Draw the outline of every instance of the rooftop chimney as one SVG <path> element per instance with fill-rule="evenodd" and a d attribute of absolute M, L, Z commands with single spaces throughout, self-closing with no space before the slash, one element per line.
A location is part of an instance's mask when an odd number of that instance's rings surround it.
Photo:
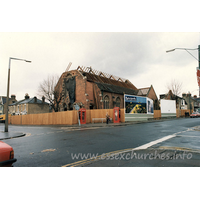
<path fill-rule="evenodd" d="M 182 97 L 186 97 L 186 93 L 182 93 Z"/>
<path fill-rule="evenodd" d="M 25 95 L 25 99 L 29 99 L 30 98 L 27 92 Z"/>
<path fill-rule="evenodd" d="M 15 95 L 11 95 L 11 100 L 15 100 L 16 95 L 15 97 Z"/>
<path fill-rule="evenodd" d="M 34 103 L 37 103 L 37 97 L 35 95 L 34 99 Z"/>
<path fill-rule="evenodd" d="M 45 103 L 45 98 L 46 97 L 42 96 L 42 103 Z"/>

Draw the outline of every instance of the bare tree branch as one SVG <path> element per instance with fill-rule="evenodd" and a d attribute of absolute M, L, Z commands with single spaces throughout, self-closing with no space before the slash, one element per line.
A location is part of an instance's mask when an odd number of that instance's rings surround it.
<path fill-rule="evenodd" d="M 39 84 L 38 91 L 38 96 L 42 97 L 43 95 L 47 101 L 51 104 L 52 108 L 55 112 L 59 111 L 59 105 L 62 99 L 62 93 L 60 91 L 56 90 L 56 84 L 58 83 L 59 77 L 56 75 L 51 75 L 53 76 L 48 76 L 46 80 L 43 80 L 43 82 Z"/>
<path fill-rule="evenodd" d="M 168 84 L 167 87 L 168 90 L 171 90 L 174 95 L 179 96 L 181 93 L 182 87 L 182 83 L 181 83 L 174 79 L 173 79 L 172 78 L 171 83 Z"/>

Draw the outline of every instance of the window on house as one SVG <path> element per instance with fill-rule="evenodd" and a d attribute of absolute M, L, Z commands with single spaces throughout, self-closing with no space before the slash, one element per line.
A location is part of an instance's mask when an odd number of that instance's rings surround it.
<path fill-rule="evenodd" d="M 119 97 L 117 97 L 116 100 L 116 107 L 119 107 L 120 108 L 121 101 Z"/>
<path fill-rule="evenodd" d="M 104 98 L 104 109 L 109 109 L 109 97 L 106 95 Z"/>

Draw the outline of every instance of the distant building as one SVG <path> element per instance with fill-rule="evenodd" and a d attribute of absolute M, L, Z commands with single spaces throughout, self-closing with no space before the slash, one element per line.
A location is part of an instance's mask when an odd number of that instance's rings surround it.
<path fill-rule="evenodd" d="M 182 96 L 185 100 L 187 105 L 187 109 L 191 109 L 191 110 L 195 111 L 200 109 L 200 98 L 197 98 L 197 96 L 192 97 L 190 93 L 187 94 L 183 93 Z"/>
<path fill-rule="evenodd" d="M 30 98 L 28 94 L 26 94 L 25 97 L 25 99 L 18 101 L 9 105 L 9 114 L 16 115 L 32 114 L 47 113 L 49 112 L 49 104 L 45 102 L 45 98 L 43 96 L 42 100 L 38 99 L 37 98 L 37 97 Z"/>
<path fill-rule="evenodd" d="M 0 115 L 3 114 L 7 113 L 6 112 L 6 101 L 7 97 L 5 96 L 0 96 Z M 11 98 L 9 98 L 9 104 L 11 104 L 17 101 L 16 98 L 16 96 L 15 95 L 11 95 Z"/>
<path fill-rule="evenodd" d="M 176 95 L 173 94 L 171 90 L 168 90 L 170 91 L 166 94 L 164 94 L 160 95 L 160 99 L 176 100 L 176 108 L 179 109 L 187 109 L 195 111 L 196 110 L 200 109 L 200 98 L 197 98 L 197 96 L 192 97 L 190 93 L 187 94 L 185 93 L 182 94 L 182 97 L 180 97 Z"/>
<path fill-rule="evenodd" d="M 90 67 L 79 67 L 75 70 L 67 71 L 62 74 L 55 88 L 62 96 L 62 99 L 60 105 L 60 111 L 70 110 L 74 109 L 74 105 L 77 104 L 81 107 L 88 109 L 111 109 L 117 107 L 124 108 L 124 94 L 134 95 L 138 95 L 148 97 L 154 100 L 154 107 L 157 109 L 159 106 L 158 99 L 152 85 L 150 88 L 137 89 L 128 79 L 125 79 L 112 75 L 99 71 L 95 70 Z"/>

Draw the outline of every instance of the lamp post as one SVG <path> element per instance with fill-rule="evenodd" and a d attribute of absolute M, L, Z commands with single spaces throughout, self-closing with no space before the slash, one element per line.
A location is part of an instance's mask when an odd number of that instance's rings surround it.
<path fill-rule="evenodd" d="M 7 91 L 6 106 L 6 111 L 5 126 L 5 132 L 8 132 L 8 112 L 9 98 L 9 93 L 10 79 L 10 72 L 11 60 L 18 60 L 28 62 L 30 63 L 31 61 L 23 59 L 15 58 L 10 57 L 9 60 L 8 72 L 8 76 Z"/>
<path fill-rule="evenodd" d="M 166 53 L 172 52 L 176 50 L 185 50 L 186 51 L 193 57 L 198 61 L 198 68 L 200 71 L 200 45 L 197 46 L 199 47 L 194 49 L 182 48 L 176 48 L 166 51 Z M 193 55 L 189 52 L 191 50 L 198 50 L 198 59 Z M 199 98 L 200 96 L 200 84 L 199 86 Z"/>

